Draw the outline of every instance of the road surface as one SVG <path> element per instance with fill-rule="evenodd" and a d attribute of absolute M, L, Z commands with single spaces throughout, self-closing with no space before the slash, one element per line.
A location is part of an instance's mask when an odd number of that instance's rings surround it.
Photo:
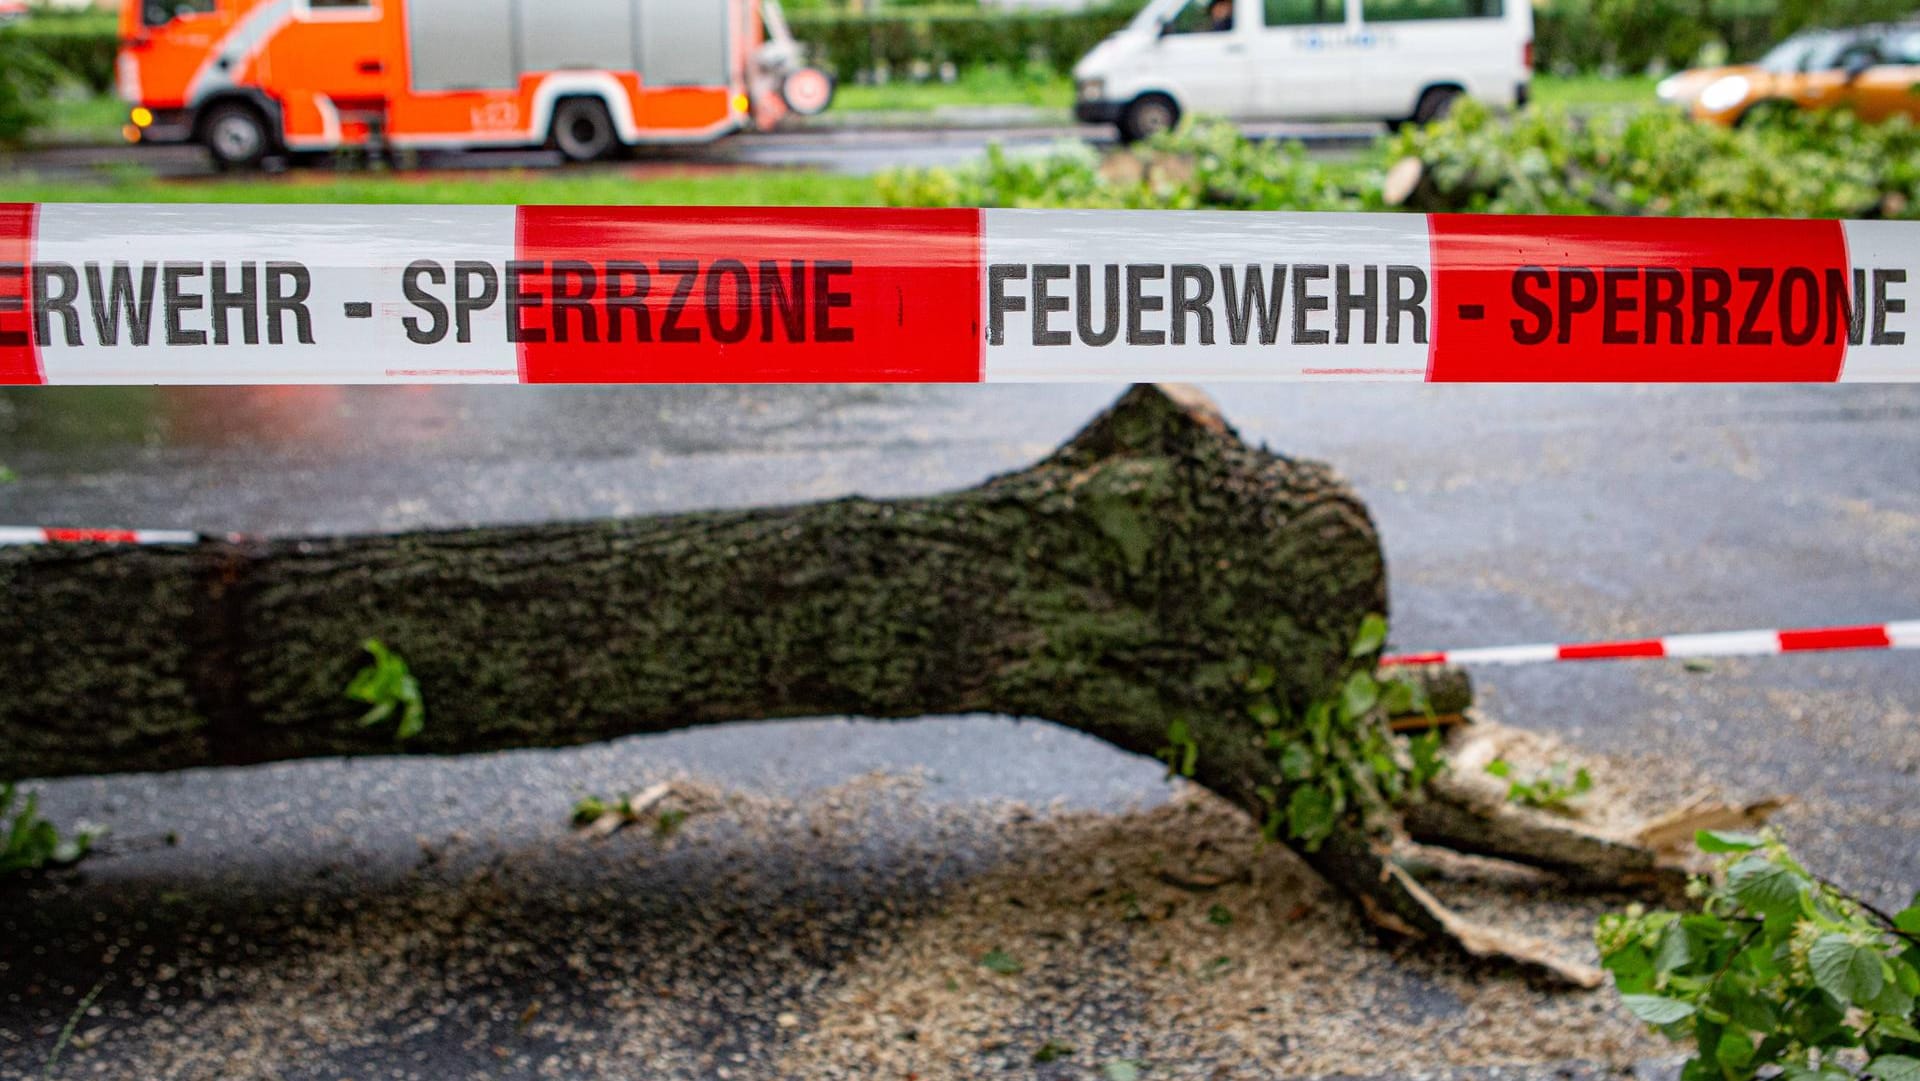
<path fill-rule="evenodd" d="M 41 785 L 49 815 L 109 824 L 113 843 L 83 874 L 0 895 L 0 1076 L 38 1076 L 82 997 L 99 988 L 54 1076 L 359 1078 L 898 1076 L 877 1065 L 835 1074 L 814 1028 L 832 1016 L 881 1026 L 847 1046 L 922 1049 L 965 1016 L 981 1019 L 973 1075 L 1095 1077 L 1103 1056 L 1149 1062 L 1147 1076 L 1242 1077 L 1249 1058 L 1180 1042 L 1232 1018 L 1154 1020 L 1174 996 L 1127 982 L 1153 960 L 1117 961 L 1076 915 L 1098 898 L 1061 905 L 1022 944 L 948 931 L 950 910 L 1000 905 L 984 936 L 1031 916 L 1049 882 L 1127 855 L 1094 846 L 1011 889 L 996 869 L 1015 858 L 996 831 L 1166 801 L 1160 768 L 1039 722 L 946 717 L 891 726 L 831 719 L 686 732 L 583 749 L 462 759 L 287 763 L 252 770 L 70 780 Z M 1227 415 L 1249 439 L 1338 464 L 1372 506 L 1390 556 L 1394 646 L 1415 649 L 1755 627 L 1875 622 L 1920 616 L 1920 389 L 1869 387 L 1406 388 L 1399 387 L 1213 387 Z M 0 488 L 0 522 L 319 533 L 575 518 L 950 489 L 1029 462 L 1069 435 L 1120 388 L 673 388 L 64 389 L 0 392 L 0 458 L 20 479 Z M 1920 663 L 1912 653 L 1858 653 L 1725 662 L 1701 673 L 1665 662 L 1497 669 L 1482 674 L 1483 699 L 1500 717 L 1598 752 L 1684 766 L 1740 795 L 1792 794 L 1782 827 L 1815 867 L 1891 906 L 1920 886 Z M 1446 959 L 1383 952 L 1318 986 L 1366 986 L 1367 1001 L 1332 1015 L 1260 1013 L 1276 1055 L 1306 1055 L 1340 1024 L 1375 1025 L 1368 1051 L 1336 1068 L 1293 1058 L 1292 1075 L 1491 1077 L 1469 1037 L 1520 1027 L 1506 977 L 1462 973 Z M 568 836 L 571 801 L 683 775 L 746 804 L 694 814 L 683 843 L 633 829 L 593 848 Z M 969 1014 L 940 998 L 980 972 L 934 968 L 945 935 L 954 951 L 1069 949 L 1077 958 L 986 981 Z M 1590 1047 L 1557 1052 L 1544 1034 L 1519 1077 L 1605 1076 Z M 1596 997 L 1546 1031 L 1576 1039 L 1616 1011 Z M 873 771 L 915 783 L 872 804 L 845 785 Z M 1040 1067 L 1029 1054 L 1062 1031 L 1080 1052 Z M 1659 1075 L 1660 1051 L 1615 1051 Z M 1179 996 L 1223 994 L 1203 971 Z M 1247 949 L 1261 957 L 1299 939 L 1280 936 Z M 728 826 L 765 819 L 773 840 Z M 917 1006 L 894 1000 L 919 978 Z"/>
<path fill-rule="evenodd" d="M 899 167 L 950 167 L 978 159 L 996 143 L 1014 155 L 1039 153 L 1068 140 L 1109 146 L 1115 137 L 1111 127 L 1019 125 L 957 128 L 842 128 L 739 135 L 700 147 L 658 147 L 636 151 L 631 160 L 586 168 L 637 173 L 680 166 L 759 168 L 800 167 L 862 175 Z M 31 174 L 43 180 L 99 181 L 112 178 L 119 167 L 141 166 L 164 178 L 186 181 L 218 177 L 205 152 L 193 146 L 120 146 L 48 148 L 0 154 L 0 173 Z M 1300 139 L 1315 155 L 1349 154 L 1369 142 L 1383 130 L 1376 124 L 1268 124 L 1247 126 L 1248 133 L 1258 138 Z M 476 172 L 561 166 L 558 153 L 541 150 L 470 151 L 432 151 L 421 154 L 420 168 Z"/>

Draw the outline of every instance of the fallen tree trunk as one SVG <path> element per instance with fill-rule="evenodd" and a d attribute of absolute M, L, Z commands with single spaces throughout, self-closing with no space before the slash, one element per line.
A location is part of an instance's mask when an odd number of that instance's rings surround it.
<path fill-rule="evenodd" d="M 571 744 L 719 721 L 844 713 L 882 718 L 976 711 L 1047 717 L 1149 755 L 1164 744 L 1170 716 L 1222 714 L 1240 701 L 1233 668 L 1256 659 L 1277 667 L 1280 690 L 1299 706 L 1326 690 L 1362 617 L 1386 608 L 1383 557 L 1364 507 L 1329 469 L 1244 446 L 1206 403 L 1141 386 L 1045 461 L 957 494 L 887 501 L 852 498 L 796 507 L 580 523 L 339 538 L 207 543 L 191 548 L 41 547 L 0 550 L 0 714 L 0 776 L 45 776 L 248 763 L 305 756 L 394 753 L 391 729 L 363 729 L 342 690 L 367 659 L 359 643 L 376 636 L 407 660 L 424 689 L 431 717 L 406 752 L 456 753 Z"/>
<path fill-rule="evenodd" d="M 1299 716 L 1335 691 L 1364 617 L 1387 611 L 1383 556 L 1366 509 L 1331 469 L 1246 446 L 1203 398 L 1184 391 L 1140 385 L 1041 463 L 954 494 L 889 502 L 852 498 L 795 507 L 596 522 L 321 539 L 211 542 L 188 548 L 43 547 L 0 551 L 0 759 L 0 778 L 143 771 L 332 755 L 470 752 L 572 744 L 722 721 L 841 714 L 883 718 L 978 712 L 1049 718 L 1143 755 L 1159 753 L 1180 718 L 1196 743 L 1193 778 L 1261 819 L 1286 791 L 1264 730 L 1248 715 L 1246 677 L 1256 663 L 1273 669 L 1272 696 Z M 1349 816 L 1307 859 L 1389 929 L 1451 939 L 1474 953 L 1512 956 L 1579 983 L 1594 978 L 1460 922 L 1390 861 L 1390 838 Z M 373 636 L 407 660 L 430 709 L 423 731 L 397 747 L 392 726 L 363 727 L 342 690 L 368 659 L 360 643 Z M 1459 672 L 1423 673 L 1438 713 L 1460 714 L 1472 696 Z M 1516 826 L 1496 838 L 1523 858 L 1541 849 Z"/>

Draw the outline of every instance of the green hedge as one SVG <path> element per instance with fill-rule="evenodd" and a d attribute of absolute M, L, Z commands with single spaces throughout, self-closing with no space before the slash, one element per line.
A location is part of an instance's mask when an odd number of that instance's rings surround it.
<path fill-rule="evenodd" d="M 1672 67 L 1687 66 L 1710 43 L 1719 43 L 1733 59 L 1753 58 L 1791 30 L 1810 25 L 1842 25 L 1902 17 L 1913 0 L 1550 0 L 1536 11 L 1536 66 L 1542 71 L 1642 70 L 1656 62 Z M 882 71 L 903 75 L 919 65 L 1000 66 L 1018 71 L 1036 65 L 1064 74 L 1089 49 L 1130 20 L 1139 3 L 1124 3 L 1080 12 L 988 12 L 975 7 L 935 6 L 897 8 L 875 15 L 802 10 L 789 16 L 796 36 L 812 47 L 814 60 L 845 80 Z M 47 57 L 96 91 L 107 92 L 113 85 L 118 26 L 109 15 L 37 15 L 12 28 Z"/>
<path fill-rule="evenodd" d="M 1073 144 L 1039 156 L 990 153 L 985 160 L 953 169 L 910 169 L 883 174 L 875 181 L 882 200 L 894 206 L 1037 207 L 1352 211 L 1427 210 L 1529 214 L 1641 214 L 1655 216 L 1790 218 L 1920 218 L 1920 128 L 1901 120 L 1870 126 L 1846 112 L 1785 112 L 1734 129 L 1692 121 L 1675 109 L 1655 108 L 1606 112 L 1580 123 L 1558 108 L 1497 115 L 1468 100 L 1441 122 L 1378 140 L 1356 160 L 1311 159 L 1296 143 L 1249 140 L 1229 123 L 1203 120 L 1137 147 L 1116 169 L 1089 145 Z M 1386 206 L 1383 191 L 1387 170 L 1411 156 L 1424 163 L 1427 181 L 1413 205 Z"/>
<path fill-rule="evenodd" d="M 1676 69 L 1693 63 L 1709 45 L 1733 60 L 1754 59 L 1787 33 L 1809 25 L 1844 25 L 1899 18 L 1909 13 L 1913 0 L 1551 0 L 1536 11 L 1536 67 L 1543 72 L 1582 72 L 1605 68 L 1638 72 L 1658 63 Z M 845 80 L 884 69 L 898 74 L 918 62 L 963 67 L 989 63 L 1018 70 L 1035 62 L 1062 73 L 1097 42 L 1126 23 L 1138 4 L 1074 13 L 992 13 L 973 8 L 919 8 L 891 10 L 877 15 L 813 11 L 792 16 L 796 36 L 814 47 L 814 58 Z"/>
<path fill-rule="evenodd" d="M 1127 23 L 1138 8 L 1134 5 L 1067 13 L 985 13 L 976 8 L 924 8 L 870 15 L 807 13 L 790 16 L 794 36 L 811 47 L 811 58 L 845 80 L 884 69 L 900 75 L 917 65 L 950 63 L 959 68 L 993 65 L 1019 70 L 1035 64 L 1063 73 L 1098 42 Z"/>
<path fill-rule="evenodd" d="M 98 94 L 113 90 L 118 44 L 117 20 L 112 15 L 84 14 L 40 14 L 21 21 L 11 29 L 49 60 Z"/>

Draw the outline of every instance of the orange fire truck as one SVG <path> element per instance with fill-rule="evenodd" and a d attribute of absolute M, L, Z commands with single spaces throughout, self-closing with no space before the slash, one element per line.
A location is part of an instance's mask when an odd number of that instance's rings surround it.
<path fill-rule="evenodd" d="M 120 93 L 133 106 L 126 135 L 137 142 L 203 143 L 222 167 L 250 168 L 270 156 L 357 147 L 448 148 L 551 146 L 572 161 L 595 160 L 636 144 L 704 142 L 744 128 L 767 129 L 789 112 L 808 116 L 826 109 L 834 88 L 826 74 L 805 66 L 776 0 L 127 0 L 121 15 Z"/>

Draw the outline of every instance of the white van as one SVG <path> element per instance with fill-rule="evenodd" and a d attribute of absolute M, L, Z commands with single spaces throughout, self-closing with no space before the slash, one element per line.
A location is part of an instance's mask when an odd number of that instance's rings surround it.
<path fill-rule="evenodd" d="M 1075 66 L 1076 114 L 1083 123 L 1116 123 L 1124 140 L 1138 139 L 1173 127 L 1182 115 L 1195 113 L 1245 120 L 1358 118 L 1426 122 L 1441 116 L 1461 94 L 1502 110 L 1525 105 L 1532 70 L 1532 0 L 1152 0 L 1127 27 L 1097 45 Z"/>

